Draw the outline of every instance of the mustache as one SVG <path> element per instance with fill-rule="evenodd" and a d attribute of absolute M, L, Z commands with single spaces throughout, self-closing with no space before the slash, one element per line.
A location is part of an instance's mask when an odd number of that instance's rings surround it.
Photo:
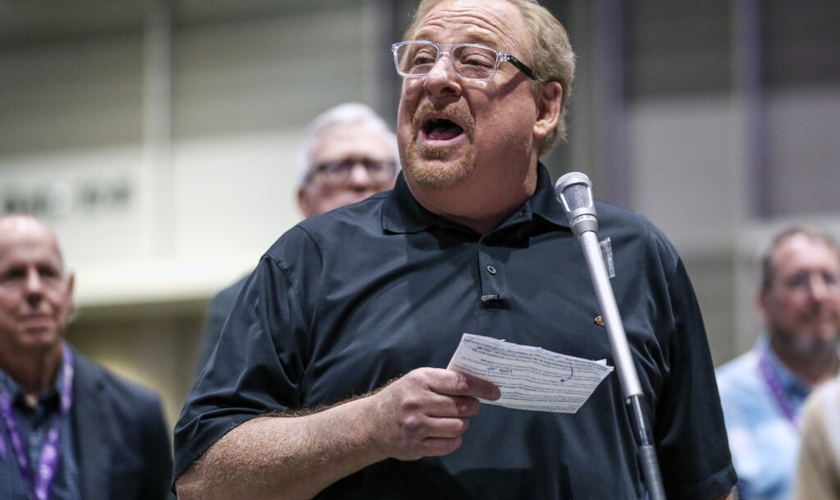
<path fill-rule="evenodd" d="M 471 138 L 474 127 L 474 119 L 466 106 L 456 104 L 438 105 L 426 100 L 417 107 L 412 118 L 412 126 L 415 132 L 421 129 L 424 115 L 431 113 L 443 113 L 451 116 L 464 126 L 464 133 Z"/>

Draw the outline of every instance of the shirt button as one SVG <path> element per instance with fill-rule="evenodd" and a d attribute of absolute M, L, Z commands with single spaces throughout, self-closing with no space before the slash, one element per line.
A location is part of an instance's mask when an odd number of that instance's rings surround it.
<path fill-rule="evenodd" d="M 494 275 L 498 272 L 497 271 L 495 267 L 491 265 L 487 265 L 486 268 L 489 274 Z"/>

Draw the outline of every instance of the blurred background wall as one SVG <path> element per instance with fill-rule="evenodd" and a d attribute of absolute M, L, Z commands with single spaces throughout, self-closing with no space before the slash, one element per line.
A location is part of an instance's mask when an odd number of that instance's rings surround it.
<path fill-rule="evenodd" d="M 390 42 L 399 41 L 417 3 L 400 0 L 25 0 L 0 0 L 0 212 L 28 211 L 46 219 L 58 233 L 77 279 L 76 313 L 67 337 L 90 357 L 163 393 L 168 416 L 173 422 L 192 383 L 205 309 L 213 294 L 253 267 L 263 251 L 300 217 L 295 203 L 294 154 L 304 126 L 319 112 L 346 100 L 367 102 L 394 123 L 400 86 L 389 51 Z M 569 107 L 570 140 L 544 160 L 555 178 L 572 169 L 586 172 L 593 180 L 596 197 L 642 212 L 664 229 L 680 251 L 697 288 L 716 364 L 750 348 L 760 329 L 753 307 L 754 283 L 753 260 L 758 244 L 779 228 L 794 221 L 816 222 L 840 235 L 840 30 L 840 3 L 820 0 L 637 0 L 556 0 L 542 2 L 566 25 L 578 56 L 578 72 Z"/>

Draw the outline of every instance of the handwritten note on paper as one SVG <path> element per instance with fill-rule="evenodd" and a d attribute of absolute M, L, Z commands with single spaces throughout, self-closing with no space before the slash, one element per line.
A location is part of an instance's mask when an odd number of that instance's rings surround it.
<path fill-rule="evenodd" d="M 597 386 L 614 369 L 602 361 L 593 361 L 552 352 L 538 347 L 519 345 L 492 338 L 465 333 L 449 364 L 449 369 L 473 375 L 495 383 L 501 389 L 501 398 L 495 401 L 483 401 L 484 403 L 525 410 L 570 413 L 574 413 L 585 403 Z"/>

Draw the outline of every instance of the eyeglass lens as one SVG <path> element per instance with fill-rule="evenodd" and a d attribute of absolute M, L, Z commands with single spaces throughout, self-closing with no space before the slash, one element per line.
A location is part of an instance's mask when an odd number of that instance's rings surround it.
<path fill-rule="evenodd" d="M 840 274 L 829 272 L 813 272 L 803 271 L 787 277 L 782 281 L 787 288 L 795 290 L 808 290 L 817 284 L 829 289 L 834 289 L 840 285 Z"/>
<path fill-rule="evenodd" d="M 449 54 L 451 62 L 457 74 L 465 78 L 482 80 L 491 78 L 495 73 L 498 63 L 498 52 L 491 48 L 478 45 L 464 44 L 454 46 L 448 51 L 442 51 L 437 45 L 430 42 L 411 42 L 397 46 L 395 53 L 395 57 L 399 71 L 403 74 L 421 76 L 427 74 L 442 54 Z"/>
<path fill-rule="evenodd" d="M 363 159 L 346 159 L 341 161 L 325 163 L 320 165 L 313 170 L 314 173 L 323 173 L 329 180 L 340 182 L 345 180 L 349 177 L 350 173 L 356 165 L 362 165 L 366 170 L 369 176 L 376 180 L 386 180 L 395 172 L 395 163 L 388 161 L 382 161 L 365 158 Z"/>

